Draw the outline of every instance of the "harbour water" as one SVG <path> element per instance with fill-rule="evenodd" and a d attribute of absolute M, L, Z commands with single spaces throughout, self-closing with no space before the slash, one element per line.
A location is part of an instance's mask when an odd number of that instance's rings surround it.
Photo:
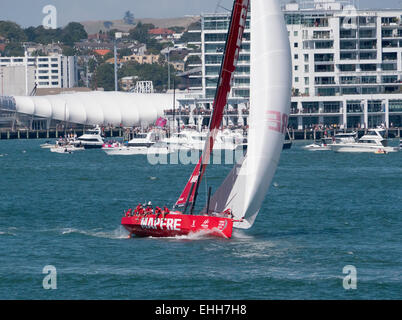
<path fill-rule="evenodd" d="M 206 238 L 198 235 L 169 239 L 141 238 L 127 239 L 127 234 L 120 224 L 123 210 L 145 201 L 151 201 L 156 205 L 171 205 L 175 201 L 193 169 L 193 165 L 149 165 L 146 156 L 110 157 L 100 150 L 77 152 L 70 155 L 52 153 L 38 146 L 45 140 L 0 141 L 0 299 L 402 299 L 402 152 L 384 155 L 370 154 L 338 154 L 330 152 L 307 152 L 300 147 L 310 142 L 297 142 L 291 150 L 284 151 L 272 186 L 253 228 L 246 231 L 235 231 L 232 240 Z M 208 169 L 207 182 L 215 191 L 232 166 L 213 165 Z M 57 290 L 43 289 L 43 268 L 50 265 L 57 269 Z M 357 289 L 345 290 L 343 283 L 346 276 L 343 272 L 344 266 L 355 266 L 357 273 Z M 199 201 L 205 201 L 205 189 Z"/>

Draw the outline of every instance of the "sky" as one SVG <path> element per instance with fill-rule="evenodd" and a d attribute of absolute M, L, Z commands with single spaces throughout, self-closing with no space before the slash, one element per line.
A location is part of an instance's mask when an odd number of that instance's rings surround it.
<path fill-rule="evenodd" d="M 41 25 L 45 14 L 41 12 L 46 5 L 54 5 L 57 10 L 57 26 L 62 27 L 71 21 L 106 20 L 113 20 L 122 19 L 125 12 L 129 10 L 134 14 L 135 18 L 169 18 L 182 17 L 188 15 L 199 15 L 202 13 L 212 13 L 218 11 L 222 11 L 225 9 L 217 9 L 219 3 L 226 8 L 231 9 L 233 0 L 123 0 L 0 0 L 0 20 L 8 20 L 16 22 L 24 27 Z M 402 0 L 353 0 L 359 3 L 359 8 L 402 8 Z"/>

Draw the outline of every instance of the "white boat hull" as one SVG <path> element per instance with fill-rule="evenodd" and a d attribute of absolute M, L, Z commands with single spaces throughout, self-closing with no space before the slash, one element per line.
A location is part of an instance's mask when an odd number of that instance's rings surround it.
<path fill-rule="evenodd" d="M 310 145 L 308 145 L 303 147 L 304 150 L 311 151 L 330 151 L 331 149 L 331 147 L 329 146 L 322 146 L 314 144 Z"/>
<path fill-rule="evenodd" d="M 43 149 L 49 149 L 54 148 L 57 146 L 54 144 L 43 144 L 39 146 Z"/>
<path fill-rule="evenodd" d="M 398 152 L 399 148 L 392 147 L 372 146 L 364 146 L 357 144 L 351 145 L 353 144 L 349 145 L 332 145 L 331 148 L 334 152 L 343 153 L 376 153 L 387 152 L 385 153 Z"/>
<path fill-rule="evenodd" d="M 175 151 L 166 148 L 140 147 L 118 147 L 116 148 L 103 148 L 102 150 L 108 155 L 140 155 L 159 154 L 169 154 Z"/>
<path fill-rule="evenodd" d="M 82 151 L 85 149 L 82 147 L 73 147 L 69 146 L 65 147 L 60 147 L 54 147 L 50 148 L 50 150 L 52 153 L 56 153 L 67 154 L 72 153 L 76 151 Z"/>

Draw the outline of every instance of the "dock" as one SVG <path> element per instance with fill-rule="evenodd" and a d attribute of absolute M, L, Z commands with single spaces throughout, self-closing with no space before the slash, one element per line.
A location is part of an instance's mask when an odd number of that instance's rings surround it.
<path fill-rule="evenodd" d="M 16 130 L 6 129 L 0 129 L 0 140 L 25 139 L 57 139 L 64 135 L 64 130 L 53 129 L 45 130 L 34 130 L 20 129 Z M 367 133 L 368 129 L 358 129 L 336 130 L 332 129 L 320 130 L 309 129 L 299 130 L 289 129 L 289 135 L 292 140 L 319 140 L 326 136 L 330 137 L 335 135 L 335 133 L 343 132 L 348 133 L 353 132 L 357 132 L 359 137 L 360 137 Z M 106 128 L 103 132 L 105 138 L 129 138 L 133 135 L 132 130 L 128 133 L 126 128 Z M 401 138 L 401 128 L 390 128 L 386 130 L 386 137 L 391 139 L 396 138 Z M 84 134 L 85 130 L 84 128 L 80 129 L 76 128 L 67 130 L 67 133 L 79 136 Z"/>

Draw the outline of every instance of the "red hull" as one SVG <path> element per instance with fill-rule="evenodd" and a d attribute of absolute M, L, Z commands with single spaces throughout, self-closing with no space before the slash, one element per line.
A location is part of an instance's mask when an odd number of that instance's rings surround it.
<path fill-rule="evenodd" d="M 209 235 L 218 237 L 231 238 L 233 227 L 233 220 L 229 218 L 197 215 L 186 215 L 172 212 L 174 213 L 166 214 L 163 219 L 161 213 L 157 218 L 155 214 L 150 214 L 146 216 L 142 215 L 137 215 L 125 217 L 122 218 L 122 225 L 132 234 L 142 237 L 170 237 L 188 235 L 191 233 L 195 233 L 204 232 Z"/>

